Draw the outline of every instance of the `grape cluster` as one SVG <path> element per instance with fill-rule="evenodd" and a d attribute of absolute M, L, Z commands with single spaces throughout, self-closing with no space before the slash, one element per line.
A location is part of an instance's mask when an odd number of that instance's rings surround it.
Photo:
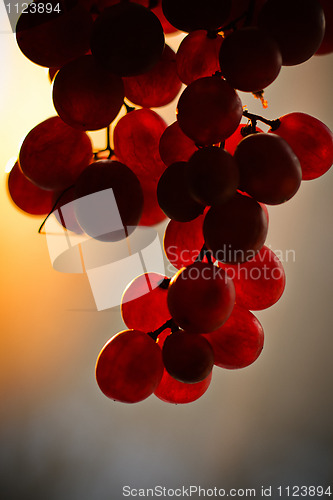
<path fill-rule="evenodd" d="M 50 4 L 61 6 L 49 13 L 41 9 L 20 15 L 16 30 L 17 43 L 25 56 L 35 63 L 49 68 L 54 106 L 58 114 L 35 126 L 23 141 L 17 162 L 8 177 L 8 191 L 15 204 L 26 213 L 46 215 L 74 201 L 73 216 L 65 222 L 58 214 L 59 221 L 67 230 L 86 234 L 101 241 L 112 242 L 126 237 L 139 225 L 150 226 L 169 218 L 164 237 L 164 251 L 170 262 L 178 271 L 172 278 L 155 273 L 146 273 L 133 280 L 124 291 L 121 307 L 122 318 L 128 329 L 113 336 L 99 353 L 95 376 L 102 392 L 111 399 L 129 403 L 139 402 L 153 393 L 164 402 L 189 403 L 202 396 L 210 384 L 213 366 L 229 369 L 243 368 L 254 362 L 262 351 L 264 339 L 263 327 L 252 312 L 270 307 L 278 301 L 284 290 L 285 276 L 282 264 L 266 243 L 269 219 L 266 205 L 282 204 L 296 195 L 302 181 L 318 178 L 333 164 L 333 134 L 323 123 L 308 114 L 293 112 L 271 121 L 248 112 L 243 106 L 237 91 L 252 93 L 264 103 L 263 90 L 278 77 L 282 65 L 298 65 L 314 55 L 333 52 L 333 3 L 329 0 L 103 0 L 46 0 Z M 124 230 L 114 229 L 103 197 L 95 197 L 87 207 L 75 201 L 112 188 Z M 177 120 L 169 126 L 153 109 L 171 103 L 178 95 Z M 107 148 L 95 152 L 88 132 L 107 128 Z M 165 43 L 165 36 L 178 30 L 186 33 L 176 53 Z M 270 127 L 266 133 L 256 125 L 259 120 Z M 127 113 L 115 122 L 124 105 Z"/>

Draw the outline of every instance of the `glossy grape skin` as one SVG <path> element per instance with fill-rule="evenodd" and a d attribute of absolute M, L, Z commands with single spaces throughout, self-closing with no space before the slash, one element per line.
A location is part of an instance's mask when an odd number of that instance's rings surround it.
<path fill-rule="evenodd" d="M 116 401 L 127 403 L 135 403 L 143 400 L 150 396 L 158 386 L 163 374 L 163 365 L 161 351 L 155 341 L 145 333 L 137 330 L 126 330 L 117 334 L 108 341 L 99 354 L 96 365 L 96 379 L 100 389 L 106 396 Z"/>
<path fill-rule="evenodd" d="M 252 313 L 236 304 L 230 317 L 226 323 L 216 331 L 203 335 L 209 342 L 213 348 L 214 353 L 215 365 L 222 368 L 233 369 L 243 368 L 253 363 L 258 357 L 263 349 L 264 339 L 264 334 L 263 329 L 259 321 Z"/>
<path fill-rule="evenodd" d="M 236 292 L 236 304 L 250 310 L 262 310 L 271 307 L 279 300 L 283 293 L 286 280 L 283 265 L 271 249 L 264 245 L 254 258 L 244 263 L 235 265 L 227 265 L 222 263 L 218 263 L 227 273 L 233 281 Z"/>
<path fill-rule="evenodd" d="M 167 45 L 165 45 L 163 53 L 161 57 L 151 70 L 141 75 L 123 78 L 125 93 L 126 98 L 134 104 L 147 108 L 164 106 L 170 103 L 178 94 L 181 88 L 181 82 L 177 74 L 176 67 L 176 53 Z"/>
<path fill-rule="evenodd" d="M 19 155 L 19 165 L 25 176 L 38 186 L 44 189 L 55 190 L 61 191 L 72 185 L 83 170 L 91 163 L 93 155 L 92 150 L 92 145 L 89 137 L 85 132 L 76 130 L 64 123 L 59 117 L 55 116 L 48 119 L 42 122 L 32 129 L 25 138 L 22 144 Z"/>
<path fill-rule="evenodd" d="M 192 155 L 187 164 L 186 169 L 186 176 L 190 192 L 194 199 L 200 203 L 207 205 L 212 205 L 222 203 L 231 198 L 236 192 L 239 182 L 239 174 L 237 165 L 234 159 L 228 152 L 221 148 L 211 146 L 200 149 Z"/>
<path fill-rule="evenodd" d="M 177 72 L 182 82 L 187 85 L 191 83 L 198 78 L 212 76 L 215 72 L 220 71 L 219 59 L 218 56 L 223 39 L 221 35 L 208 36 L 207 31 L 202 30 L 198 30 L 191 33 L 185 37 L 179 46 L 176 57 Z"/>
<path fill-rule="evenodd" d="M 193 263 L 197 258 L 204 244 L 204 238 L 202 232 L 202 227 L 204 219 L 204 213 L 191 221 L 183 223 L 172 220 L 170 220 L 166 228 L 163 242 L 165 254 L 172 265 L 178 269 L 185 267 Z"/>
<path fill-rule="evenodd" d="M 322 55 L 327 54 L 333 52 L 333 5 L 331 0 L 319 0 L 324 12 L 325 18 L 325 33 L 321 44 L 319 48 L 316 53 L 316 55 Z"/>
<path fill-rule="evenodd" d="M 124 88 L 122 78 L 105 70 L 97 64 L 92 56 L 86 55 L 68 63 L 60 69 L 55 78 L 53 86 L 53 102 L 57 112 L 64 122 L 71 126 L 80 130 L 98 130 L 106 127 L 115 119 L 123 104 L 124 96 Z"/>
<path fill-rule="evenodd" d="M 46 215 L 51 211 L 53 204 L 53 191 L 44 190 L 31 183 L 23 174 L 19 167 L 18 162 L 16 162 L 9 174 L 7 180 L 8 193 L 15 206 L 29 215 Z"/>
<path fill-rule="evenodd" d="M 264 30 L 277 41 L 282 55 L 283 65 L 296 65 L 304 62 L 310 58 L 316 52 L 320 46 L 324 35 L 325 27 L 325 20 L 324 13 L 318 0 L 284 0 L 267 0 L 260 13 L 258 21 L 259 27 Z"/>
<path fill-rule="evenodd" d="M 164 287 L 166 277 L 157 273 L 144 273 L 133 280 L 126 288 L 123 294 L 121 305 L 121 312 L 122 318 L 128 328 L 133 328 L 147 332 L 152 332 L 160 327 L 171 318 L 167 305 L 167 283 Z"/>
<path fill-rule="evenodd" d="M 228 83 L 236 89 L 247 92 L 256 92 L 265 88 L 273 82 L 277 77 L 280 71 L 282 63 L 282 57 L 277 42 L 263 31 L 254 27 L 244 28 L 235 31 L 225 38 L 221 47 L 219 55 L 219 60 L 222 74 Z"/>
<path fill-rule="evenodd" d="M 307 114 L 301 113 L 290 113 L 279 118 L 280 124 L 278 128 L 268 131 L 285 139 L 299 159 L 302 171 L 302 180 L 311 180 L 319 177 L 328 171 L 333 162 L 333 134 L 327 126 L 319 120 Z"/>
<path fill-rule="evenodd" d="M 258 15 L 263 6 L 267 0 L 252 0 L 250 6 L 249 0 L 232 0 L 232 2 L 230 14 L 225 24 L 227 25 L 239 19 L 236 23 L 236 29 L 246 26 L 257 26 Z M 247 13 L 252 6 L 253 10 L 251 14 L 251 18 L 248 17 Z"/>
<path fill-rule="evenodd" d="M 177 120 L 167 127 L 160 138 L 159 149 L 160 157 L 167 167 L 168 166 L 176 162 L 183 161 L 187 161 L 198 148 L 196 147 L 194 142 L 185 135 L 180 128 Z"/>
<path fill-rule="evenodd" d="M 160 22 L 156 16 L 148 9 L 140 5 L 129 2 L 122 2 L 104 10 L 94 23 L 93 31 L 91 41 L 91 50 L 94 57 L 103 65 L 111 71 L 122 76 L 131 76 L 138 75 L 150 70 L 158 61 L 163 53 L 164 45 L 164 33 Z"/>
<path fill-rule="evenodd" d="M 175 404 L 187 404 L 195 401 L 201 397 L 207 390 L 210 384 L 212 377 L 212 371 L 203 381 L 192 384 L 183 383 L 176 380 L 165 370 L 164 371 L 161 381 L 155 390 L 154 393 L 159 399 L 165 402 Z"/>
<path fill-rule="evenodd" d="M 267 218 L 264 211 L 257 201 L 249 197 L 237 193 L 231 200 L 222 205 L 211 207 L 207 213 L 203 225 L 203 234 L 207 248 L 212 251 L 213 257 L 222 262 L 234 263 L 243 262 L 252 258 L 261 249 L 264 244 L 267 234 L 268 225 Z"/>
<path fill-rule="evenodd" d="M 226 19 L 227 19 L 230 12 L 231 0 L 205 0 L 205 2 L 198 0 L 162 0 L 162 9 L 167 20 L 175 27 L 180 30 L 187 32 L 203 29 L 210 30 L 215 30 L 221 27 Z"/>
<path fill-rule="evenodd" d="M 181 222 L 187 222 L 194 219 L 203 213 L 205 206 L 201 203 L 197 202 L 191 195 L 188 186 L 186 174 L 187 164 L 186 162 L 177 162 L 170 165 L 164 172 L 161 177 L 157 186 L 157 196 L 160 207 L 169 218 Z"/>
<path fill-rule="evenodd" d="M 202 262 L 196 262 L 185 268 L 177 272 L 170 282 L 167 299 L 169 310 L 174 321 L 183 329 L 191 333 L 203 333 L 215 330 L 221 326 L 227 319 L 230 315 L 234 305 L 235 299 L 235 292 L 233 283 L 227 276 L 225 272 L 211 264 L 206 264 Z"/>
<path fill-rule="evenodd" d="M 212 370 L 214 363 L 214 355 L 212 347 L 206 339 L 200 335 L 193 335 L 184 331 L 178 331 L 168 336 L 165 340 L 162 350 L 162 357 L 165 368 L 172 377 L 181 382 L 188 383 L 196 383 L 204 380 Z"/>
<path fill-rule="evenodd" d="M 280 137 L 270 134 L 261 133 L 248 136 L 241 141 L 237 147 L 234 156 L 239 169 L 240 177 L 240 189 L 249 194 L 257 200 L 269 205 L 275 205 L 283 203 L 287 201 L 295 195 L 300 186 L 302 178 L 302 172 L 299 160 L 294 152 L 286 141 Z"/>
<path fill-rule="evenodd" d="M 179 125 L 183 132 L 197 144 L 202 146 L 216 144 L 222 141 L 231 135 L 237 128 L 240 122 L 242 115 L 242 105 L 240 99 L 233 88 L 225 81 L 218 76 L 201 78 L 191 83 L 183 92 L 178 102 L 178 111 L 177 118 Z"/>
<path fill-rule="evenodd" d="M 83 230 L 89 235 L 101 241 L 116 241 L 123 238 L 134 230 L 140 219 L 143 205 L 143 195 L 140 183 L 135 174 L 125 165 L 117 161 L 107 160 L 101 160 L 93 163 L 84 170 L 75 183 L 75 197 L 78 201 L 75 205 L 75 214 L 78 221 Z M 78 199 L 108 189 L 112 189 L 119 214 L 114 214 L 115 220 L 112 219 L 112 213 L 108 213 L 109 206 L 105 207 L 106 200 L 103 196 L 94 200 L 94 207 L 91 202 L 83 203 Z M 125 230 L 118 228 L 118 217 L 119 215 Z M 116 223 L 117 229 L 113 229 L 113 223 Z"/>
<path fill-rule="evenodd" d="M 16 27 L 16 37 L 18 45 L 25 56 L 33 62 L 39 65 L 47 67 L 60 67 L 72 60 L 86 53 L 89 49 L 90 38 L 92 29 L 92 20 L 91 16 L 84 7 L 79 4 L 64 11 L 64 4 L 61 5 L 62 12 L 59 14 L 55 11 L 48 13 L 29 12 L 21 14 Z M 50 0 L 38 0 L 38 4 L 48 5 Z M 55 1 L 53 5 L 58 4 Z"/>
<path fill-rule="evenodd" d="M 115 154 L 119 160 L 125 164 L 137 175 L 140 180 L 151 181 L 158 181 L 166 167 L 160 157 L 159 150 L 159 142 L 162 135 L 167 126 L 166 122 L 156 113 L 149 109 L 138 109 L 129 113 L 119 120 L 114 130 L 113 138 Z"/>

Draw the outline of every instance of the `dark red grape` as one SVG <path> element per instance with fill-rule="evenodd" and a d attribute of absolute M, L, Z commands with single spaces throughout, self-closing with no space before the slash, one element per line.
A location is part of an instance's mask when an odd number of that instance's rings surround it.
<path fill-rule="evenodd" d="M 157 196 L 160 207 L 169 218 L 181 222 L 187 222 L 194 219 L 203 213 L 205 206 L 193 198 L 189 190 L 186 173 L 187 166 L 187 162 L 178 162 L 172 164 L 165 170 L 160 179 L 157 188 Z"/>
<path fill-rule="evenodd" d="M 92 145 L 90 139 L 86 133 L 81 131 L 76 130 L 66 124 L 57 116 L 48 119 L 42 122 L 32 129 L 25 138 L 22 144 L 19 155 L 19 165 L 25 176 L 38 186 L 45 189 L 56 190 L 60 191 L 72 185 L 83 170 L 91 163 L 93 155 L 92 150 Z"/>
<path fill-rule="evenodd" d="M 165 164 L 165 165 L 169 166 L 173 163 L 181 161 L 187 161 L 198 148 L 196 147 L 194 142 L 185 135 L 180 128 L 178 122 L 176 121 L 166 128 L 161 137 L 159 144 L 159 150 L 161 158 Z"/>
<path fill-rule="evenodd" d="M 202 232 L 202 228 L 205 215 L 203 214 L 189 222 L 182 223 L 172 220 L 167 225 L 164 236 L 164 250 L 167 257 L 171 264 L 178 269 L 185 267 L 193 263 L 197 259 L 204 244 L 204 238 Z"/>
<path fill-rule="evenodd" d="M 257 201 L 251 198 L 237 193 L 233 198 L 224 204 L 215 206 L 210 208 L 205 217 L 203 228 L 203 232 L 206 245 L 212 252 L 214 257 L 221 262 L 236 263 L 246 261 L 254 257 L 264 244 L 267 234 L 267 219 L 264 211 Z"/>
<path fill-rule="evenodd" d="M 68 230 L 76 233 L 77 234 L 82 234 L 83 230 L 82 229 L 77 221 L 74 208 L 75 206 L 74 199 L 75 201 L 75 191 L 74 186 L 64 192 L 59 194 L 59 192 L 55 193 L 53 197 L 53 207 L 56 203 L 53 213 L 56 218 L 61 225 Z"/>
<path fill-rule="evenodd" d="M 135 3 L 129 2 L 122 2 L 113 6 L 106 8 L 97 19 L 94 24 L 91 42 L 91 50 L 94 57 L 104 66 L 114 73 L 124 76 L 131 76 L 138 75 L 150 70 L 157 63 L 161 56 L 164 48 L 164 34 L 163 29 L 159 20 L 149 9 Z"/>
<path fill-rule="evenodd" d="M 225 81 L 218 76 L 201 78 L 191 83 L 183 92 L 178 102 L 178 113 L 177 117 L 179 125 L 183 132 L 197 144 L 202 146 L 216 144 L 222 141 L 231 135 L 237 128 L 242 116 L 242 105 L 240 99 L 234 89 Z"/>
<path fill-rule="evenodd" d="M 256 92 L 265 88 L 273 82 L 277 77 L 280 71 L 282 63 L 282 57 L 277 42 L 263 31 L 254 27 L 244 28 L 235 31 L 225 38 L 221 47 L 219 55 L 219 60 L 222 74 L 228 83 L 235 88 L 244 91 Z"/>
<path fill-rule="evenodd" d="M 228 18 L 230 12 L 231 0 L 206 0 L 203 2 L 200 0 L 162 0 L 162 8 L 165 16 L 172 25 L 178 29 L 187 32 L 203 29 L 208 30 L 215 30 L 221 27 L 226 19 Z"/>
<path fill-rule="evenodd" d="M 323 123 L 317 119 L 307 114 L 301 113 L 291 113 L 281 117 L 279 127 L 269 131 L 283 138 L 290 146 L 299 159 L 302 171 L 302 180 L 311 180 L 319 177 L 329 170 L 333 162 L 333 135 L 329 128 Z"/>
<path fill-rule="evenodd" d="M 219 58 L 219 53 L 223 39 L 221 35 L 208 36 L 207 31 L 201 30 L 197 30 L 186 36 L 181 43 L 178 49 L 176 57 L 177 71 L 181 81 L 187 85 L 191 83 L 198 78 L 211 76 L 218 71 L 220 71 Z"/>
<path fill-rule="evenodd" d="M 233 265 L 219 264 L 227 273 L 234 282 L 236 293 L 236 303 L 245 308 L 251 310 L 261 310 L 272 306 L 278 301 L 283 293 L 285 286 L 285 275 L 283 265 L 273 251 L 264 245 L 263 247 L 254 258 L 247 262 L 241 264 Z"/>
<path fill-rule="evenodd" d="M 181 88 L 181 82 L 177 74 L 176 67 L 176 53 L 166 44 L 163 53 L 160 59 L 151 70 L 141 75 L 123 78 L 125 92 L 125 96 L 132 102 L 137 105 L 148 108 L 153 107 L 160 107 L 169 104 L 178 94 Z"/>
<path fill-rule="evenodd" d="M 33 62 L 42 66 L 51 67 L 60 67 L 66 63 L 84 54 L 89 50 L 92 27 L 92 18 L 88 11 L 80 4 L 67 8 L 66 3 L 59 0 L 39 0 L 35 2 L 37 6 L 43 5 L 45 9 L 43 13 L 39 9 L 35 12 L 31 9 L 21 15 L 17 23 L 16 30 L 16 36 L 18 45 L 25 56 Z M 48 13 L 48 6 L 53 6 L 52 12 Z M 58 5 L 60 9 L 60 13 L 54 8 Z"/>
<path fill-rule="evenodd" d="M 259 15 L 259 27 L 264 30 L 277 41 L 282 55 L 283 65 L 296 65 L 302 63 L 307 60 L 317 51 L 321 44 L 325 30 L 325 19 L 323 10 L 320 4 L 317 0 L 267 0 Z"/>
<path fill-rule="evenodd" d="M 82 172 L 75 184 L 75 215 L 80 225 L 87 234 L 102 241 L 116 241 L 124 238 L 134 230 L 140 219 L 143 205 L 143 196 L 140 182 L 134 173 L 125 165 L 117 161 L 107 160 L 101 160 L 93 163 Z"/>
<path fill-rule="evenodd" d="M 256 130 L 257 131 L 253 132 L 252 127 L 252 125 L 247 125 L 243 123 L 241 123 L 237 128 L 235 132 L 228 138 L 227 138 L 225 142 L 224 149 L 233 155 L 239 143 L 243 138 L 252 133 L 256 133 L 263 132 L 263 130 L 256 126 Z"/>
<path fill-rule="evenodd" d="M 53 206 L 53 198 L 54 192 L 52 191 L 41 189 L 27 179 L 19 168 L 18 162 L 17 161 L 9 174 L 7 179 L 8 191 L 11 199 L 15 205 L 26 213 L 32 215 L 45 215 L 49 213 Z"/>
<path fill-rule="evenodd" d="M 237 165 L 233 157 L 223 149 L 217 147 L 211 146 L 200 149 L 192 155 L 186 166 L 186 175 L 189 188 L 191 194 L 195 200 L 206 205 L 211 205 L 223 203 L 232 197 L 236 192 L 239 181 L 239 174 Z"/>
<path fill-rule="evenodd" d="M 168 374 L 168 373 L 165 369 L 160 383 L 153 393 L 164 402 L 176 404 L 185 404 L 193 402 L 201 397 L 207 390 L 210 384 L 212 377 L 212 371 L 203 381 L 192 384 L 183 383 L 176 380 Z"/>
<path fill-rule="evenodd" d="M 212 346 L 214 351 L 214 364 L 222 368 L 233 369 L 243 368 L 253 363 L 258 357 L 263 349 L 264 337 L 264 333 L 261 325 L 257 318 L 252 313 L 236 304 L 230 317 L 226 323 L 219 329 L 204 336 Z"/>
<path fill-rule="evenodd" d="M 333 4 L 331 0 L 318 0 L 322 7 L 324 12 L 325 18 L 325 31 L 323 39 L 321 44 L 319 48 L 316 53 L 316 55 L 321 55 L 331 53 L 333 52 Z"/>
<path fill-rule="evenodd" d="M 145 273 L 134 279 L 126 288 L 123 295 L 121 305 L 121 312 L 123 320 L 128 328 L 132 328 L 147 332 L 152 332 L 162 326 L 166 321 L 170 319 L 170 315 L 167 304 L 167 298 L 168 278 L 158 273 Z"/>
<path fill-rule="evenodd" d="M 234 156 L 238 166 L 240 175 L 240 189 L 251 195 L 258 201 L 271 205 L 281 204 L 293 197 L 299 189 L 302 177 L 302 170 L 298 159 L 294 152 L 286 141 L 280 137 L 270 134 L 261 133 L 250 135 L 242 140 L 237 147 Z"/>
<path fill-rule="evenodd" d="M 60 69 L 55 78 L 53 89 L 53 102 L 57 112 L 64 122 L 73 127 L 82 130 L 98 130 L 106 127 L 114 120 L 123 104 L 124 94 L 124 87 L 121 77 L 113 74 L 99 66 L 91 55 L 87 55 L 79 58 L 68 63 Z"/>
<path fill-rule="evenodd" d="M 156 190 L 157 190 L 157 182 L 146 183 L 143 181 L 141 181 L 141 186 L 143 191 L 144 201 L 142 213 L 139 224 L 141 226 L 150 226 L 155 225 L 161 222 L 167 218 L 163 211 L 161 209 L 158 203 Z"/>
<path fill-rule="evenodd" d="M 117 334 L 108 341 L 101 351 L 98 357 L 96 367 L 96 379 L 100 389 L 106 396 L 114 400 L 126 403 L 135 403 L 144 400 L 152 394 L 161 380 L 163 373 L 163 366 L 161 350 L 153 339 L 145 333 L 137 330 L 126 330 Z"/>
<path fill-rule="evenodd" d="M 172 317 L 177 324 L 182 328 L 191 333 L 203 333 L 215 330 L 221 326 L 227 319 L 230 315 L 234 305 L 235 299 L 235 292 L 233 282 L 222 269 L 202 262 L 195 262 L 186 268 L 178 271 L 171 281 L 169 287 L 167 300 L 169 309 Z"/>
<path fill-rule="evenodd" d="M 125 164 L 142 180 L 151 182 L 155 180 L 156 184 L 165 169 L 165 165 L 160 158 L 159 149 L 159 142 L 162 135 L 167 126 L 164 120 L 156 113 L 149 109 L 138 109 L 129 113 L 119 120 L 114 130 L 114 144 L 115 154 L 119 160 Z"/>
<path fill-rule="evenodd" d="M 162 357 L 165 368 L 172 377 L 181 382 L 188 383 L 195 383 L 204 380 L 212 370 L 214 363 L 214 355 L 212 347 L 206 339 L 200 335 L 193 335 L 184 331 L 178 331 L 166 337 L 162 350 Z"/>

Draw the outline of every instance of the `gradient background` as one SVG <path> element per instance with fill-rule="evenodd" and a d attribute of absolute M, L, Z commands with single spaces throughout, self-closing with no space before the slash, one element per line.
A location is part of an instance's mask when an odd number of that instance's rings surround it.
<path fill-rule="evenodd" d="M 49 83 L 45 70 L 28 61 L 18 50 L 1 3 L 0 49 L 1 59 L 0 94 L 0 129 L 1 319 L 0 380 L 1 400 L 0 429 L 0 496 L 5 500 L 100 500 L 121 499 L 124 484 L 136 488 L 160 485 L 173 488 L 189 485 L 216 488 L 256 488 L 259 494 L 260 486 L 299 485 L 327 486 L 333 482 L 332 373 L 333 332 L 332 321 L 333 268 L 331 263 L 332 249 L 332 207 L 333 177 L 332 172 L 317 180 L 304 183 L 295 198 L 283 206 L 270 208 L 270 227 L 267 243 L 283 252 L 292 248 L 297 256 L 295 262 L 284 262 L 288 284 L 283 297 L 274 307 L 258 314 L 266 334 L 263 354 L 254 365 L 240 371 L 214 370 L 213 382 L 207 393 L 198 402 L 183 406 L 168 405 L 153 397 L 134 406 L 111 402 L 100 393 L 94 378 L 95 361 L 100 349 L 111 336 L 124 328 L 118 308 L 97 313 L 86 276 L 57 273 L 52 269 L 44 236 L 37 233 L 42 219 L 24 215 L 9 202 L 5 187 L 5 166 L 9 158 L 17 156 L 20 141 L 36 124 L 54 114 Z M 265 112 L 249 94 L 241 97 L 250 110 L 274 118 L 293 111 L 309 113 L 333 128 L 332 97 L 333 55 L 314 58 L 299 67 L 284 68 L 277 80 L 265 93 L 270 106 Z M 175 121 L 174 111 L 163 113 L 169 123 Z M 174 37 L 170 43 L 177 47 L 178 41 Z"/>

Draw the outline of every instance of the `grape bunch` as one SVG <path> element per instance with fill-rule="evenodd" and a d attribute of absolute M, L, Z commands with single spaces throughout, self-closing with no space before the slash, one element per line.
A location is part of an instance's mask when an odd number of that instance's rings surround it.
<path fill-rule="evenodd" d="M 32 129 L 23 141 L 16 164 L 8 176 L 8 191 L 13 202 L 26 213 L 47 216 L 54 212 L 65 229 L 108 243 L 124 239 L 139 226 L 152 226 L 168 218 L 164 239 L 164 251 L 171 264 L 179 271 L 172 277 L 150 272 L 140 275 L 127 286 L 122 297 L 121 314 L 127 329 L 113 336 L 100 351 L 96 366 L 97 383 L 104 394 L 114 400 L 129 403 L 140 402 L 152 394 L 169 403 L 189 403 L 202 396 L 210 384 L 213 368 L 238 369 L 251 365 L 261 353 L 264 341 L 263 328 L 253 312 L 271 307 L 279 300 L 285 288 L 285 274 L 281 262 L 266 243 L 269 220 L 267 205 L 279 205 L 291 199 L 304 181 L 318 178 L 328 171 L 333 162 L 333 135 L 323 122 L 302 112 L 292 112 L 273 120 L 250 113 L 240 100 L 238 90 L 260 98 L 265 108 L 264 89 L 276 80 L 283 65 L 299 65 L 315 55 L 333 53 L 333 3 L 329 0 L 49 0 L 34 0 L 39 7 L 21 15 L 16 26 L 17 43 L 23 54 L 33 62 L 49 69 L 54 107 L 57 113 Z M 105 198 L 96 195 L 111 188 L 118 207 L 123 229 L 115 228 Z M 169 126 L 154 109 L 165 106 L 178 97 L 175 121 Z M 108 144 L 104 150 L 94 151 L 89 132 L 106 128 Z M 165 42 L 167 35 L 185 32 L 176 54 Z M 71 217 L 63 220 L 60 207 L 74 205 Z M 93 197 L 88 206 L 76 202 L 85 197 Z M 268 127 L 266 133 L 258 126 L 258 120 Z"/>

